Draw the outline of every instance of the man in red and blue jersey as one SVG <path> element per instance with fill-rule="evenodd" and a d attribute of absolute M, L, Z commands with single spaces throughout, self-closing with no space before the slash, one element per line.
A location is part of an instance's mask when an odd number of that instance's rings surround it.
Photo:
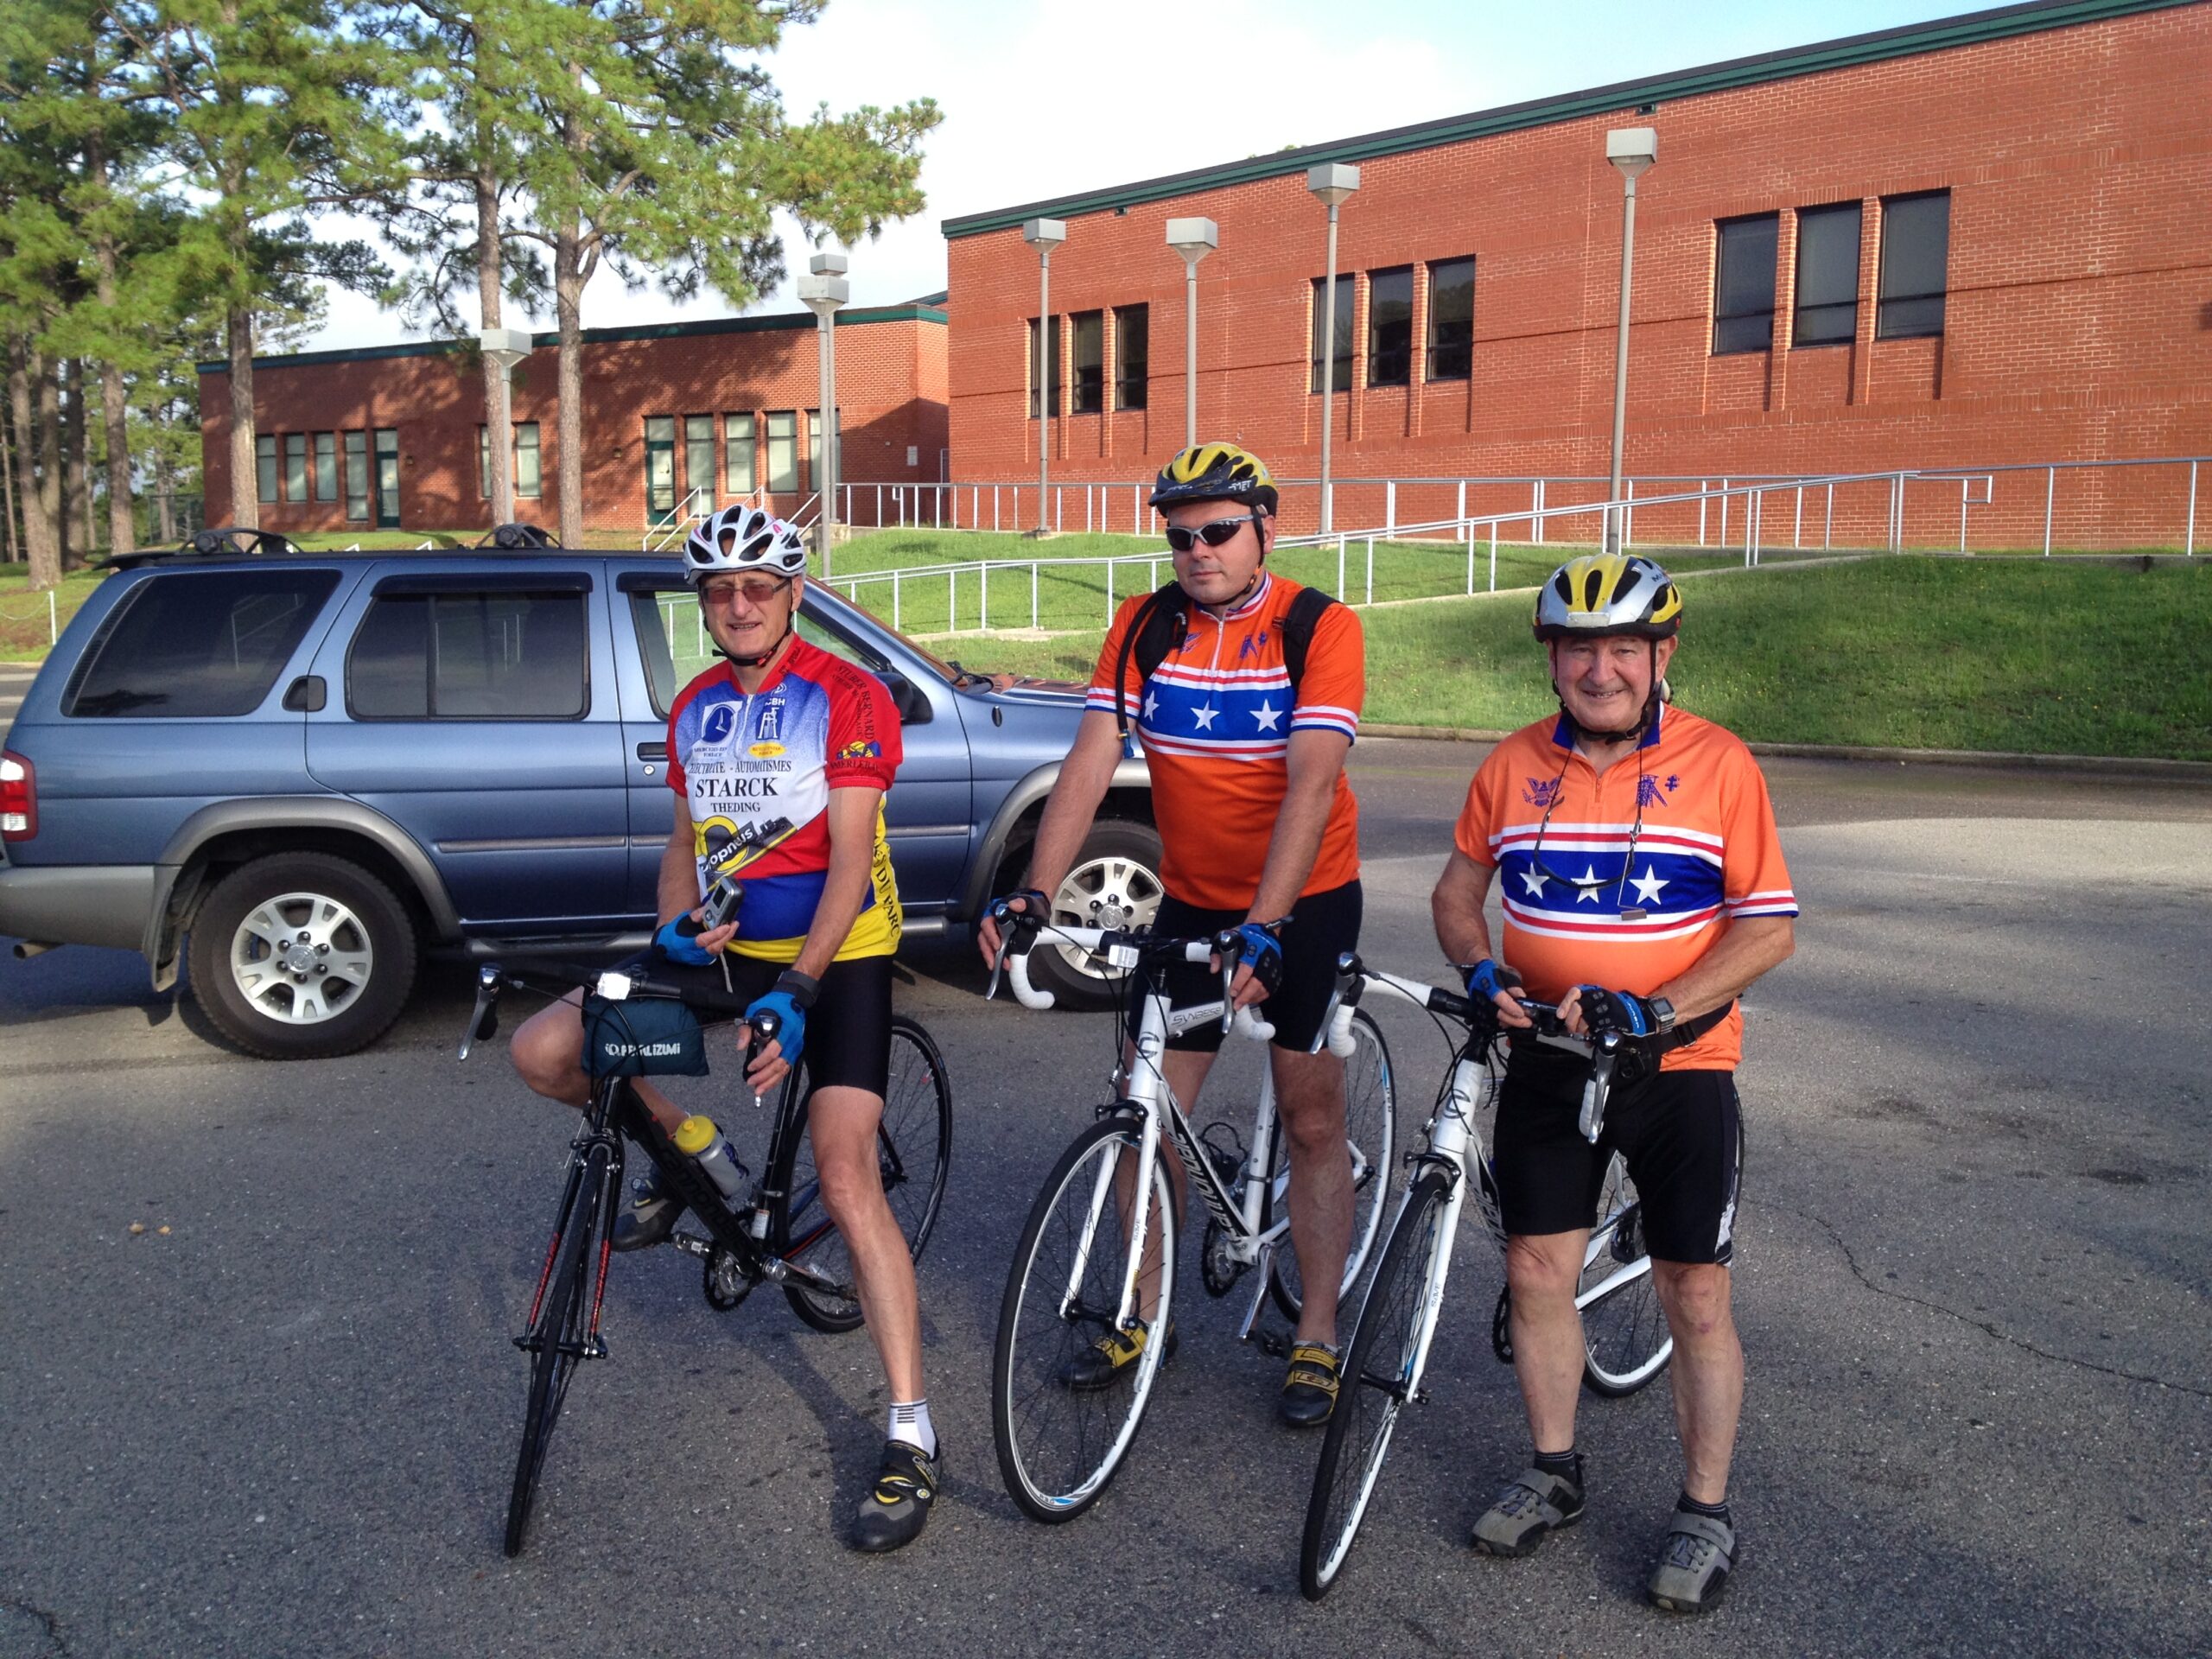
<path fill-rule="evenodd" d="M 689 537 L 684 557 L 707 628 L 725 662 L 700 674 L 676 698 L 668 723 L 669 782 L 677 804 L 658 879 L 661 924 L 646 972 L 664 980 L 698 976 L 752 998 L 747 1014 L 775 1014 L 784 1034 L 763 1047 L 746 1078 L 756 1096 L 777 1087 L 804 1052 L 812 1083 L 805 1115 L 824 1206 L 845 1241 L 865 1321 L 883 1363 L 893 1402 L 879 1476 L 861 1506 L 852 1542 L 865 1551 L 894 1549 L 918 1535 L 938 1491 L 939 1448 L 923 1388 L 919 1318 L 912 1259 L 882 1190 L 877 1142 L 890 1064 L 893 957 L 900 939 L 901 913 L 885 833 L 882 804 L 902 757 L 899 720 L 887 686 L 866 671 L 797 637 L 806 554 L 797 531 L 756 508 L 735 505 L 708 518 Z M 561 1001 L 518 1029 L 512 1050 L 518 1070 L 537 1092 L 579 1107 L 589 1100 L 578 1001 Z M 680 1205 L 649 1181 L 614 1228 L 614 1249 L 640 1249 L 666 1240 L 680 1215 Z M 742 887 L 734 917 L 696 932 L 708 888 L 728 876 Z M 671 1135 L 685 1115 L 642 1079 L 632 1085 L 646 1108 Z"/>
<path fill-rule="evenodd" d="M 1346 1136 L 1344 1062 L 1314 1045 L 1334 989 L 1337 956 L 1356 947 L 1361 916 L 1357 804 L 1343 771 L 1364 698 L 1363 639 L 1354 613 L 1267 569 L 1279 495 L 1263 464 L 1235 445 L 1214 442 L 1182 451 L 1160 472 L 1150 501 L 1164 516 L 1178 582 L 1122 603 L 1103 642 L 1077 740 L 1047 801 L 1016 908 L 1047 915 L 1109 785 L 1130 725 L 1147 759 L 1163 855 L 1156 933 L 1194 939 L 1235 929 L 1243 940 L 1231 994 L 1239 1007 L 1262 1001 L 1274 1032 L 1269 1057 L 1289 1158 L 1288 1221 L 1304 1296 L 1277 1414 L 1294 1427 L 1325 1424 L 1338 1395 L 1337 1297 L 1351 1236 L 1353 1177 Z M 1192 1105 L 1222 1041 L 1219 1025 L 1205 1023 L 1169 1039 L 1161 1068 L 1177 1101 Z M 1070 1386 L 1102 1387 L 1155 1338 L 1148 1328 L 1102 1337 Z M 1176 1002 L 1205 1001 L 1206 969 L 1180 963 L 1168 976 Z M 1000 931 L 987 918 L 979 931 L 986 961 L 996 959 Z M 1187 1206 L 1180 1164 L 1169 1170 Z M 1175 1348 L 1173 1324 L 1156 1338 Z"/>
<path fill-rule="evenodd" d="M 1586 1357 L 1576 1298 L 1599 1190 L 1617 1150 L 1635 1185 L 1652 1275 L 1675 1343 L 1671 1376 L 1686 1476 L 1646 1590 L 1652 1603 L 1672 1611 L 1702 1611 L 1721 1594 L 1738 1555 L 1726 1486 L 1743 1393 L 1744 1362 L 1729 1306 L 1742 1132 L 1733 1075 L 1741 1054 L 1741 993 L 1792 953 L 1796 906 L 1761 770 L 1739 739 L 1667 702 L 1664 674 L 1678 643 L 1681 597 L 1662 569 L 1635 556 L 1590 555 L 1564 564 L 1540 590 L 1534 628 L 1545 645 L 1561 713 L 1508 736 L 1474 776 L 1432 905 L 1440 943 L 1510 1035 L 1531 1026 L 1512 990 L 1556 1004 L 1570 1032 L 1616 1031 L 1625 1038 L 1640 1077 L 1618 1072 L 1600 1137 L 1590 1143 L 1578 1127 L 1585 1064 L 1536 1042 L 1515 1041 L 1498 1098 L 1494 1166 L 1507 1238 L 1511 1347 L 1535 1451 L 1531 1462 L 1475 1524 L 1473 1545 L 1490 1555 L 1520 1556 L 1584 1513 L 1583 1458 L 1574 1449 L 1575 1409 Z M 1493 880 L 1501 887 L 1503 950 L 1494 950 L 1483 906 Z"/>

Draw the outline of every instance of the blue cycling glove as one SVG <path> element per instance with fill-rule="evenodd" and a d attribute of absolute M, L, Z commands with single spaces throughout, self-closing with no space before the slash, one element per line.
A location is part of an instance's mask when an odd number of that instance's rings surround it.
<path fill-rule="evenodd" d="M 1282 956 L 1280 940 L 1268 925 L 1249 921 L 1235 930 L 1240 940 L 1239 962 L 1249 968 L 1265 992 L 1271 995 L 1279 987 L 1282 975 Z"/>
<path fill-rule="evenodd" d="M 1490 1001 L 1501 992 L 1518 986 L 1521 982 L 1518 975 L 1491 959 L 1485 957 L 1464 969 L 1465 982 L 1470 996 L 1483 1001 Z"/>
<path fill-rule="evenodd" d="M 755 1000 L 745 1011 L 747 1020 L 765 1013 L 776 1015 L 782 1023 L 776 1040 L 780 1044 L 781 1057 L 787 1065 L 797 1065 L 803 1051 L 806 1017 L 791 994 L 784 990 L 773 990 Z"/>
<path fill-rule="evenodd" d="M 679 925 L 687 918 L 678 917 L 663 924 L 655 936 L 655 944 L 671 961 L 685 965 L 693 966 L 710 965 L 714 959 L 713 954 L 698 946 L 696 935 L 686 935 L 679 931 Z"/>

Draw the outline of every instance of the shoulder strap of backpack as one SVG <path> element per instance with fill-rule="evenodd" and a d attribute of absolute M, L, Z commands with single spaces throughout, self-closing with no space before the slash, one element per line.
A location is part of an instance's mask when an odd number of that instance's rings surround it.
<path fill-rule="evenodd" d="M 1337 601 L 1326 592 L 1311 587 L 1301 589 L 1293 601 L 1281 627 L 1285 663 L 1295 701 L 1308 651 L 1319 619 Z"/>
<path fill-rule="evenodd" d="M 1118 730 L 1125 741 L 1130 728 L 1123 693 L 1132 658 L 1138 670 L 1140 690 L 1172 652 L 1185 626 L 1183 591 L 1178 582 L 1165 583 L 1146 600 L 1124 637 L 1114 677 L 1115 705 Z"/>

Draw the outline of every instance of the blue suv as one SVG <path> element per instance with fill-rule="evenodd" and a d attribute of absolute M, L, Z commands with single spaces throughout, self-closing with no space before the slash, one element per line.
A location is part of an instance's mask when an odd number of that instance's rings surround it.
<path fill-rule="evenodd" d="M 275 536 L 205 531 L 191 550 L 129 559 L 81 608 L 28 693 L 0 764 L 0 932 L 17 937 L 19 956 L 65 942 L 137 948 L 162 989 L 180 973 L 215 1027 L 245 1051 L 273 1058 L 334 1056 L 371 1043 L 399 1014 L 425 951 L 563 955 L 641 948 L 654 921 L 657 876 L 673 811 L 665 777 L 665 711 L 687 678 L 717 660 L 674 556 L 498 546 L 467 551 L 302 553 Z M 905 720 L 905 760 L 886 805 L 909 938 L 962 931 L 1020 875 L 1047 793 L 1081 719 L 1080 687 L 977 673 L 937 658 L 816 582 L 806 588 L 801 632 L 882 678 Z M 1145 919 L 1157 905 L 1159 850 L 1143 761 L 1128 758 L 1056 907 L 1070 919 Z M 1069 1001 L 1096 1006 L 1108 988 L 1085 958 L 1039 952 L 1038 968 Z"/>

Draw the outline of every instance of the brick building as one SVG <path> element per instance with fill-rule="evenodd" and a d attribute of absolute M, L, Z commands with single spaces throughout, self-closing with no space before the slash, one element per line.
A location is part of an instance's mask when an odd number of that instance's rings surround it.
<path fill-rule="evenodd" d="M 1396 523 L 1454 512 L 1455 479 L 1577 475 L 1604 480 L 1609 460 L 1623 186 L 1605 157 L 1609 127 L 1655 127 L 1659 162 L 1638 186 L 1626 452 L 1631 476 L 1741 477 L 2203 454 L 2212 436 L 2212 6 L 2166 0 L 2047 0 L 1708 67 L 949 220 L 950 448 L 957 481 L 1034 479 L 1042 378 L 1056 480 L 1134 480 L 1174 451 L 1184 437 L 1184 265 L 1163 241 L 1169 217 L 1216 219 L 1220 247 L 1198 267 L 1199 435 L 1235 437 L 1292 479 L 1318 473 L 1325 211 L 1305 190 L 1309 165 L 1351 162 L 1364 176 L 1341 213 L 1334 476 L 1439 481 L 1398 486 Z M 2063 474 L 2056 530 L 2071 544 L 2180 539 L 2185 467 Z M 1036 215 L 1068 221 L 1051 264 L 1052 370 L 1039 374 L 1034 338 L 1039 267 L 1019 227 Z M 2001 475 L 1982 514 L 2020 542 L 2042 533 L 2045 474 Z M 1338 486 L 1338 527 L 1382 523 L 1380 486 Z M 1469 513 L 1527 503 L 1525 486 L 1477 486 Z M 1638 521 L 1638 539 L 1689 534 L 1688 509 Z M 1316 491 L 1286 492 L 1290 528 L 1312 527 Z M 1886 491 L 1859 491 L 1842 513 L 1887 512 Z M 1914 498 L 1955 524 L 1958 493 Z"/>
<path fill-rule="evenodd" d="M 795 512 L 815 488 L 820 433 L 816 320 L 801 313 L 583 331 L 583 502 L 588 529 L 634 531 L 690 503 L 700 490 L 716 503 L 761 491 L 772 508 Z M 482 377 L 474 351 L 435 342 L 256 359 L 255 390 L 261 525 L 285 532 L 385 527 L 446 531 L 488 525 Z M 845 311 L 836 327 L 841 479 L 856 485 L 931 483 L 941 478 L 945 437 L 946 315 L 939 296 L 912 304 Z M 557 518 L 556 335 L 537 334 L 533 355 L 512 372 L 517 517 L 549 526 Z M 199 365 L 206 490 L 212 519 L 222 522 L 230 497 L 227 365 Z"/>

